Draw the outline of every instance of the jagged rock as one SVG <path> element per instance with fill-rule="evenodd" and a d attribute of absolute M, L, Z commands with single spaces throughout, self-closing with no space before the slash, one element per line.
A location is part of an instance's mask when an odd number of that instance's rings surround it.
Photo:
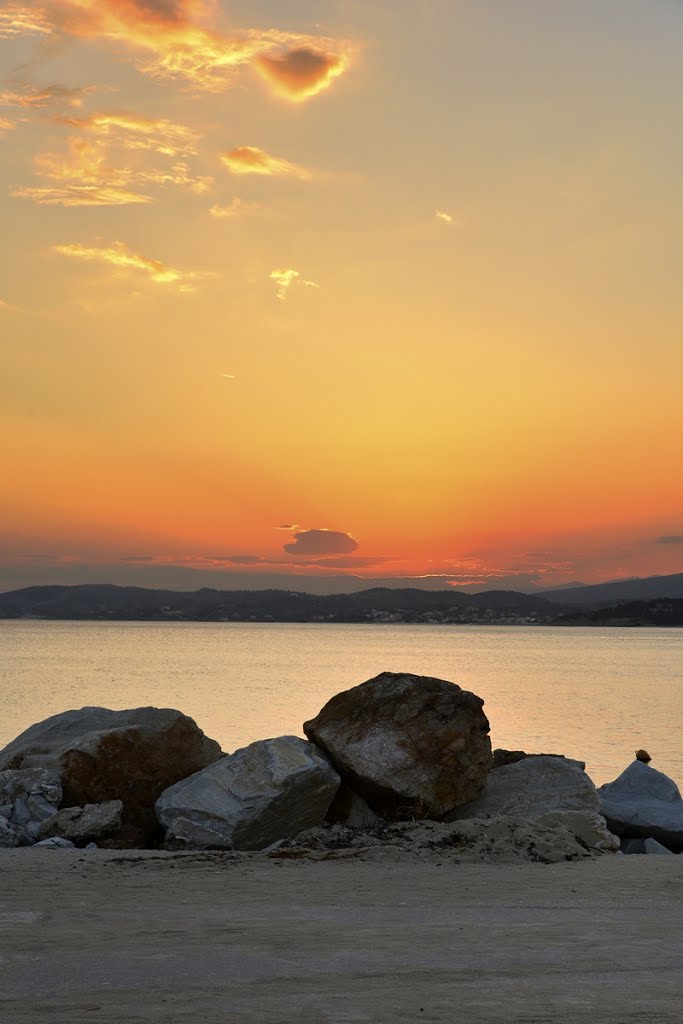
<path fill-rule="evenodd" d="M 84 842 L 116 833 L 122 826 L 123 804 L 119 799 L 99 804 L 88 804 L 83 808 L 79 807 L 65 808 L 43 823 L 38 835 L 39 839 L 60 836 L 75 843 Z"/>
<path fill-rule="evenodd" d="M 339 776 L 315 746 L 297 737 L 285 736 L 255 742 L 167 789 L 158 799 L 156 809 L 158 820 L 166 830 L 166 845 L 170 848 L 216 848 L 246 850 L 258 850 L 302 830 L 322 823 L 339 786 Z"/>
<path fill-rule="evenodd" d="M 491 766 L 492 770 L 510 764 L 516 763 L 521 760 L 532 757 L 555 757 L 567 760 L 572 760 L 561 754 L 550 754 L 546 753 L 530 754 L 520 750 L 513 751 L 502 748 L 496 748 L 493 752 Z M 579 761 L 575 761 L 584 769 L 585 769 L 585 762 Z"/>
<path fill-rule="evenodd" d="M 75 847 L 75 844 L 71 841 L 62 837 L 51 837 L 42 840 L 36 843 L 35 846 L 51 849 L 71 849 Z"/>
<path fill-rule="evenodd" d="M 15 848 L 21 845 L 27 845 L 30 841 L 21 827 L 10 824 L 5 817 L 0 817 L 0 849 Z"/>
<path fill-rule="evenodd" d="M 549 756 L 539 756 L 529 758 L 492 770 L 487 778 L 483 793 L 479 798 L 456 809 L 449 818 L 460 820 L 475 818 L 490 818 L 501 815 L 534 820 L 546 813 L 560 811 L 579 811 L 587 813 L 600 813 L 600 802 L 595 785 L 582 769 L 580 762 Z"/>
<path fill-rule="evenodd" d="M 602 812 L 606 818 L 610 829 L 617 835 L 636 838 L 653 838 L 674 850 L 683 850 L 683 800 L 676 784 L 667 776 L 639 760 L 634 760 L 616 780 L 601 787 L 598 792 L 602 803 Z"/>
<path fill-rule="evenodd" d="M 314 719 L 303 724 L 306 735 L 323 749 L 344 781 L 367 802 L 373 811 L 385 818 L 442 817 L 455 807 L 476 797 L 481 791 L 490 766 L 491 752 L 488 721 L 482 710 L 483 700 L 451 682 L 418 675 L 386 672 L 362 684 L 333 697 Z"/>
<path fill-rule="evenodd" d="M 28 768 L 0 771 L 0 816 L 13 825 L 17 826 L 30 838 L 36 838 L 43 822 L 55 814 L 62 798 L 62 789 L 58 773 L 42 768 Z"/>
<path fill-rule="evenodd" d="M 674 855 L 673 851 L 668 848 L 653 838 L 648 838 L 644 840 L 644 852 L 648 855 Z"/>
<path fill-rule="evenodd" d="M 63 789 L 63 802 L 70 807 L 121 799 L 124 806 L 125 845 L 143 845 L 155 835 L 154 803 L 164 789 L 221 758 L 220 745 L 205 736 L 193 720 L 175 710 L 146 708 L 118 711 L 95 707 L 86 707 L 53 716 L 29 728 L 0 752 L 0 769 L 44 768 L 58 773 Z"/>
<path fill-rule="evenodd" d="M 383 820 L 368 806 L 367 802 L 348 786 L 342 783 L 327 813 L 327 822 L 341 824 L 353 828 L 361 828 L 378 824 Z"/>

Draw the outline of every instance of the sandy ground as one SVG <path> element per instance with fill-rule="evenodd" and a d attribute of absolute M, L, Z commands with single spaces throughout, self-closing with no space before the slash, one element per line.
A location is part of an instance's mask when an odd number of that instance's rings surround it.
<path fill-rule="evenodd" d="M 606 857 L 598 861 L 551 866 L 524 864 L 514 866 L 287 861 L 217 855 L 133 857 L 101 852 L 19 850 L 0 854 L 0 1019 L 3 1023 L 186 1022 L 265 1024 L 362 1024 L 502 1021 L 529 1024 L 576 1022 L 678 1024 L 683 1020 L 683 858 Z"/>

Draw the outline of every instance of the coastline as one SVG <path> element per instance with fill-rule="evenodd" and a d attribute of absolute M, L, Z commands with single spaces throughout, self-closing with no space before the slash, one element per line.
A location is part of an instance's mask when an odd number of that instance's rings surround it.
<path fill-rule="evenodd" d="M 646 1014 L 649 1022 L 672 1024 L 680 1020 L 683 949 L 683 867 L 676 858 L 606 857 L 590 862 L 555 865 L 519 864 L 507 866 L 398 863 L 281 861 L 257 854 L 189 854 L 25 850 L 1 854 L 4 883 L 0 909 L 0 952 L 4 977 L 0 1003 L 4 1019 L 21 1024 L 49 1021 L 104 1024 L 195 1021 L 217 1024 L 233 1019 L 243 1024 L 287 1024 L 300 1021 L 396 1024 L 411 1021 L 524 1022 L 566 1024 L 591 1020 L 625 1024 Z"/>

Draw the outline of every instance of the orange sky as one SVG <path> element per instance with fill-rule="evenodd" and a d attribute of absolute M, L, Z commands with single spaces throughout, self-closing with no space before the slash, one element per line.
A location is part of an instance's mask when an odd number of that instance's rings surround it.
<path fill-rule="evenodd" d="M 296 3 L 183 0 L 59 0 L 0 4 L 0 143 L 1 147 L 0 404 L 4 459 L 1 487 L 0 590 L 31 583 L 104 581 L 173 586 L 288 585 L 287 577 L 380 579 L 527 588 L 683 570 L 680 255 L 683 231 L 679 96 L 683 87 L 683 7 L 658 0 L 423 0 L 300 0 Z"/>

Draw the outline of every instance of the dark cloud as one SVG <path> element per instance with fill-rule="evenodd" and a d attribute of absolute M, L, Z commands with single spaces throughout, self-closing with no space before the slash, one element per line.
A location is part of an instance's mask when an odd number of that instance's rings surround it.
<path fill-rule="evenodd" d="M 295 532 L 293 541 L 284 545 L 284 550 L 291 554 L 298 555 L 334 555 L 351 553 L 357 549 L 358 543 L 349 533 L 324 529 L 311 529 Z"/>
<path fill-rule="evenodd" d="M 342 74 L 348 65 L 348 55 L 327 52 L 309 47 L 298 47 L 278 56 L 263 56 L 257 59 L 256 66 L 261 75 L 266 79 L 279 95 L 294 101 L 305 99 L 318 93 L 329 86 L 333 79 Z"/>
<path fill-rule="evenodd" d="M 657 538 L 657 544 L 674 545 L 683 545 L 683 535 L 666 535 Z"/>

